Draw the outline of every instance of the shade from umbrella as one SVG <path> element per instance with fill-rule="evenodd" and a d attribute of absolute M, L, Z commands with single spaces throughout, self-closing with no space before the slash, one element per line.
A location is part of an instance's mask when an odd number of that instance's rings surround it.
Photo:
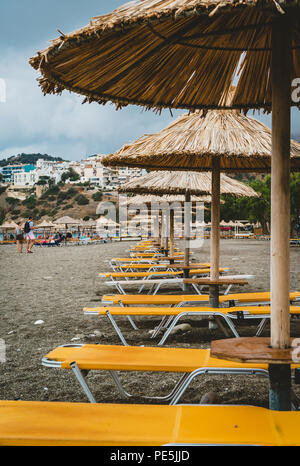
<path fill-rule="evenodd" d="M 271 62 L 272 22 L 277 19 L 282 20 L 283 12 L 290 12 L 292 57 L 290 66 L 292 79 L 300 76 L 300 62 L 297 50 L 300 46 L 299 25 L 300 18 L 299 1 L 276 1 L 226 0 L 142 0 L 128 3 L 108 14 L 92 18 L 87 26 L 68 34 L 63 33 L 46 48 L 30 60 L 31 65 L 41 73 L 40 86 L 45 94 L 59 94 L 65 89 L 84 95 L 89 103 L 94 101 L 104 104 L 108 101 L 115 102 L 118 107 L 135 104 L 150 108 L 183 108 L 193 110 L 199 108 L 214 108 L 226 105 L 226 98 L 234 78 L 238 81 L 236 95 L 230 107 L 271 109 L 271 82 L 270 78 Z"/>

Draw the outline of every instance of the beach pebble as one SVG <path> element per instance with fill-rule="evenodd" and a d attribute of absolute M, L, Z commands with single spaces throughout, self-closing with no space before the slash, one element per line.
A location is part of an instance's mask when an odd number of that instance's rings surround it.
<path fill-rule="evenodd" d="M 184 323 L 186 324 L 181 324 L 176 326 L 172 329 L 171 334 L 174 334 L 190 330 L 192 328 L 190 324 Z"/>
<path fill-rule="evenodd" d="M 44 321 L 42 320 L 38 320 L 34 322 L 34 325 L 39 325 L 44 324 Z"/>
<path fill-rule="evenodd" d="M 206 393 L 201 397 L 200 404 L 219 404 L 220 402 L 220 398 L 217 393 L 211 391 Z"/>
<path fill-rule="evenodd" d="M 49 276 L 42 277 L 46 280 L 50 280 L 54 277 L 50 276 Z"/>

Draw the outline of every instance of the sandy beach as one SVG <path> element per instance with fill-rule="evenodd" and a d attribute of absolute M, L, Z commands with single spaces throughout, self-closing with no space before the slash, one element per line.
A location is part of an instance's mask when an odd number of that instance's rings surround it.
<path fill-rule="evenodd" d="M 10 400 L 58 401 L 89 402 L 71 371 L 46 368 L 41 365 L 42 357 L 58 345 L 75 343 L 122 344 L 107 319 L 84 315 L 82 310 L 85 306 L 96 307 L 103 294 L 111 293 L 114 289 L 105 286 L 96 273 L 110 271 L 108 262 L 111 257 L 127 257 L 133 241 L 107 244 L 33 249 L 34 254 L 18 254 L 15 245 L 0 246 L 1 268 L 0 272 L 1 290 L 0 294 L 1 326 L 1 337 L 5 352 L 1 355 L 0 372 L 0 398 Z M 249 404 L 268 407 L 268 379 L 252 376 L 205 376 L 196 378 L 181 401 L 198 403 L 205 392 L 212 391 L 217 393 L 221 403 L 234 404 Z M 254 274 L 255 278 L 246 286 L 234 291 L 269 291 L 270 242 L 266 241 L 246 240 L 221 240 L 221 266 L 229 268 L 229 274 Z M 142 394 L 165 394 L 171 390 L 180 374 L 148 373 L 122 373 L 121 377 L 127 389 Z M 206 320 L 187 319 L 193 328 L 185 334 L 171 336 L 166 346 L 200 348 L 209 348 L 211 340 L 225 337 L 219 330 L 209 330 Z M 88 381 L 98 402 L 128 402 L 120 395 L 108 373 L 89 372 Z M 149 331 L 154 327 L 154 318 L 137 318 L 139 330 L 134 332 L 126 318 L 118 319 L 129 344 L 153 346 Z M 300 290 L 300 274 L 299 270 L 300 246 L 291 247 L 291 290 Z M 209 261 L 209 241 L 205 240 L 203 248 L 194 251 L 194 258 L 198 261 Z M 240 336 L 255 335 L 256 325 L 243 325 L 239 325 Z M 300 337 L 300 321 L 291 324 L 291 336 Z M 179 288 L 173 288 L 162 292 L 177 293 Z M 262 336 L 269 336 L 268 326 Z M 300 389 L 295 385 L 295 392 L 300 396 Z M 134 397 L 130 402 L 144 402 Z"/>

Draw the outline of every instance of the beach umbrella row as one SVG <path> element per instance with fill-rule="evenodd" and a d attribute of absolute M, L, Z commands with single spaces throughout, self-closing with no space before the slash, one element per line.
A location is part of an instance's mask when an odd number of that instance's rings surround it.
<path fill-rule="evenodd" d="M 184 196 L 184 200 L 187 205 L 193 198 L 190 196 L 205 196 L 211 195 L 213 189 L 212 184 L 212 175 L 208 172 L 168 171 L 153 171 L 145 175 L 123 184 L 119 189 L 120 192 L 142 193 L 173 196 L 178 195 Z M 220 194 L 229 195 L 253 197 L 257 197 L 260 195 L 250 187 L 222 173 L 220 180 Z M 214 248 L 211 260 L 211 279 L 218 279 L 219 273 L 219 248 Z M 188 266 L 190 253 L 189 246 L 191 218 L 185 218 L 185 235 L 186 239 L 185 254 L 185 265 Z M 142 151 L 145 155 L 147 152 L 148 139 L 146 136 L 143 140 L 145 147 Z M 103 158 L 103 164 L 109 164 L 114 155 Z M 161 165 L 168 163 L 162 155 Z M 218 231 L 214 230 L 214 236 L 219 235 L 219 224 L 217 226 Z M 183 145 L 182 150 L 182 157 L 184 158 L 186 152 Z M 197 138 L 196 131 L 190 137 L 191 140 L 193 136 Z M 217 200 L 218 207 L 220 203 L 220 195 Z M 182 120 L 179 116 L 175 123 Z M 190 212 L 186 209 L 185 213 L 190 215 Z M 133 152 L 133 148 L 129 149 Z M 174 228 L 172 222 L 172 230 Z M 216 240 L 215 236 L 213 240 Z"/>

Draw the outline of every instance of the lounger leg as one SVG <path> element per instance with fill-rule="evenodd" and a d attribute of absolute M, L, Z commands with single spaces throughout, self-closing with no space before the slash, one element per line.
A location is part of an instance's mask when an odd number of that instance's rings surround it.
<path fill-rule="evenodd" d="M 184 314 L 179 314 L 179 315 L 175 317 L 169 328 L 167 329 L 165 333 L 161 339 L 158 344 L 158 346 L 162 346 L 163 345 L 170 334 L 172 330 L 176 324 Z"/>
<path fill-rule="evenodd" d="M 96 403 L 96 401 L 90 390 L 86 381 L 81 371 L 78 367 L 76 363 L 77 362 L 72 362 L 70 365 L 73 371 L 83 390 L 91 403 Z"/>
<path fill-rule="evenodd" d="M 154 339 L 157 335 L 161 329 L 163 327 L 164 327 L 165 322 L 169 320 L 168 316 L 164 316 L 158 326 L 156 326 L 151 336 L 151 339 Z"/>
<path fill-rule="evenodd" d="M 134 330 L 138 330 L 138 328 L 133 320 L 131 316 L 126 316 L 132 326 Z"/>
<path fill-rule="evenodd" d="M 268 321 L 267 317 L 266 319 L 265 317 L 260 323 L 257 329 L 257 331 L 255 335 L 256 336 L 260 336 L 262 333 L 264 329 L 265 328 Z"/>
<path fill-rule="evenodd" d="M 228 295 L 230 290 L 232 286 L 232 284 L 230 284 L 227 288 L 224 293 L 224 295 Z"/>
<path fill-rule="evenodd" d="M 192 286 L 195 290 L 197 294 L 201 295 L 201 291 L 200 290 L 196 284 L 192 284 Z"/>
<path fill-rule="evenodd" d="M 109 373 L 114 381 L 119 391 L 123 396 L 127 398 L 130 398 L 134 395 L 132 395 L 127 392 L 126 392 L 121 383 L 119 378 L 115 372 L 113 371 L 109 371 Z"/>
<path fill-rule="evenodd" d="M 199 368 L 188 374 L 188 376 L 184 382 L 179 388 L 172 399 L 169 405 L 176 405 L 194 378 L 199 375 L 212 374 L 218 375 L 221 374 L 240 375 L 238 374 L 247 375 L 257 375 L 261 376 L 268 377 L 268 371 L 263 369 L 233 369 L 227 368 L 229 369 L 207 368 Z"/>
<path fill-rule="evenodd" d="M 222 332 L 223 332 L 226 337 L 229 337 L 230 335 L 228 331 L 225 327 L 221 321 L 220 317 L 219 316 L 215 316 L 215 318 L 217 325 Z"/>
<path fill-rule="evenodd" d="M 113 326 L 121 341 L 124 346 L 129 346 L 122 333 L 120 329 L 116 323 L 114 319 L 109 311 L 106 311 L 106 314 L 108 318 Z"/>

